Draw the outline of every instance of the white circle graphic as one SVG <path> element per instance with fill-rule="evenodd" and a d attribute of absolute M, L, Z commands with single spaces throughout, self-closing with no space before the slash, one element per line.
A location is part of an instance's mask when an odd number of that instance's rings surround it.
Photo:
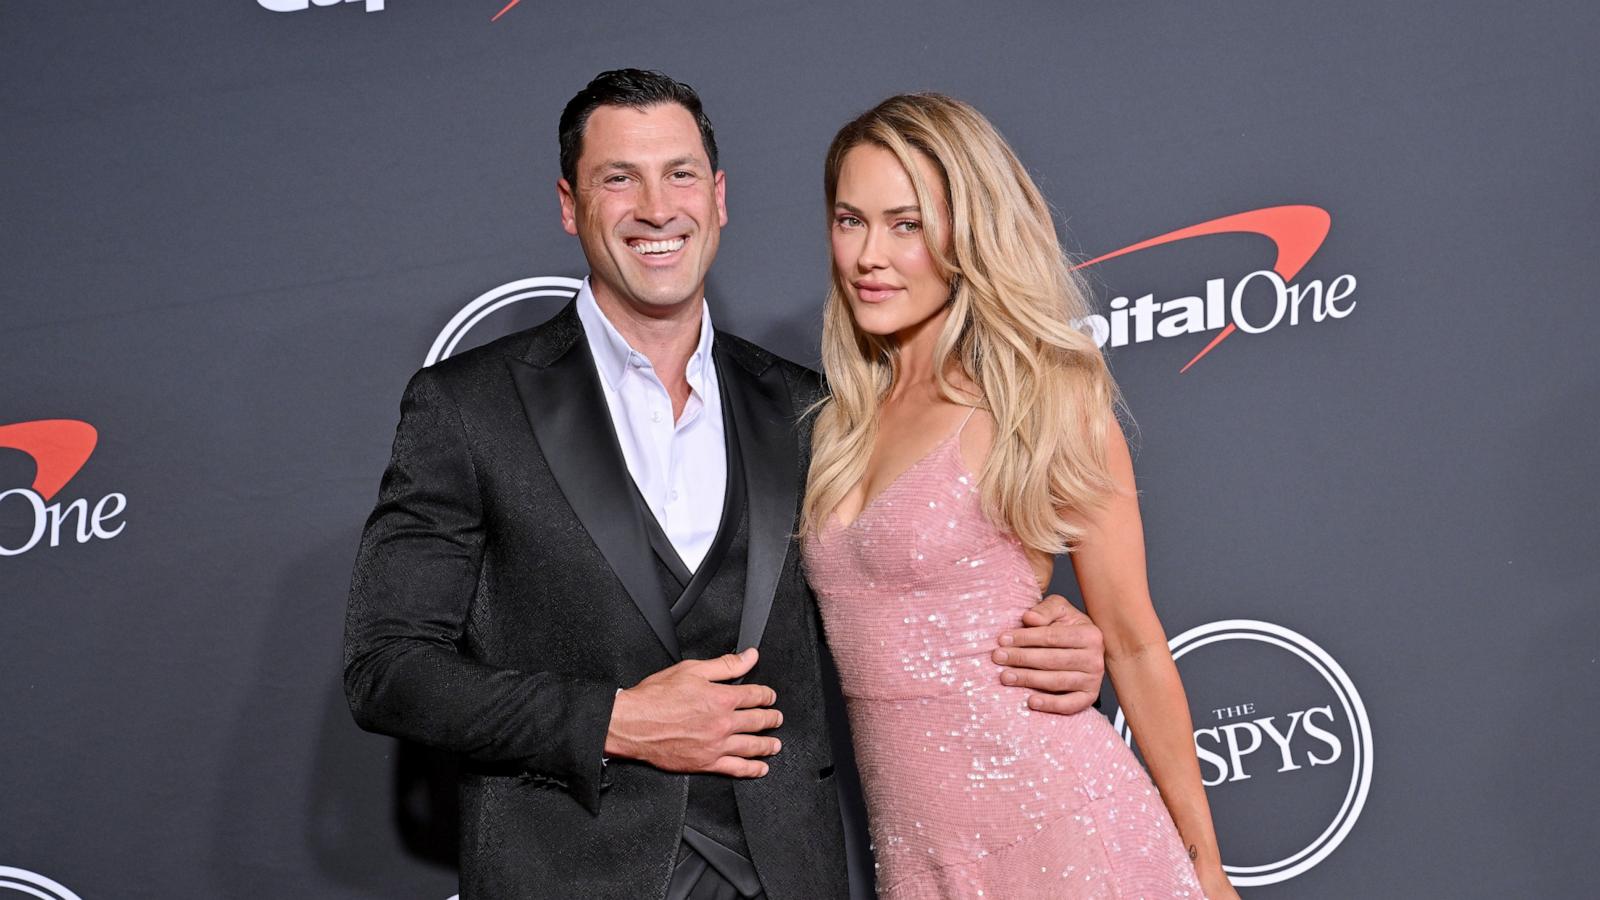
<path fill-rule="evenodd" d="M 33 872 L 14 867 L 0 866 L 0 891 L 16 892 L 43 900 L 82 900 L 77 894 L 53 880 Z"/>
<path fill-rule="evenodd" d="M 541 297 L 555 297 L 569 299 L 576 295 L 582 283 L 580 279 L 561 276 L 537 276 L 509 282 L 485 292 L 463 307 L 449 322 L 437 337 L 427 355 L 424 366 L 430 366 L 453 355 L 460 342 L 469 330 L 493 313 L 516 302 Z"/>
<path fill-rule="evenodd" d="M 1317 865 L 1336 849 L 1353 827 L 1367 799 L 1372 773 L 1372 740 L 1370 722 L 1358 692 L 1345 670 L 1326 651 L 1304 636 L 1289 629 L 1265 621 L 1236 619 L 1214 622 L 1188 630 L 1168 641 L 1174 661 L 1195 649 L 1228 640 L 1254 640 L 1289 651 L 1310 665 L 1334 690 L 1354 730 L 1352 777 L 1343 801 L 1332 822 L 1314 840 L 1295 853 L 1269 864 L 1250 866 L 1223 866 L 1235 886 L 1260 886 L 1288 880 Z M 1120 706 L 1112 723 L 1124 740 L 1132 744 L 1131 734 Z"/>

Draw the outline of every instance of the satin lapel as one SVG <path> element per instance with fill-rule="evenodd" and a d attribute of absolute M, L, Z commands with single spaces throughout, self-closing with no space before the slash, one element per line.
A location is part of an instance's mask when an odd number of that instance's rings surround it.
<path fill-rule="evenodd" d="M 799 455 L 790 394 L 779 367 L 772 364 L 757 376 L 722 352 L 716 353 L 719 375 L 726 383 L 745 473 L 749 536 L 748 565 L 737 650 L 759 646 L 788 554 L 795 524 L 800 473 L 798 469 Z"/>
<path fill-rule="evenodd" d="M 549 468 L 579 520 L 673 660 L 682 658 L 663 588 L 651 561 L 649 538 L 631 493 L 634 489 L 618 444 L 592 358 L 580 332 L 578 340 L 564 353 L 544 367 L 520 360 L 510 360 L 511 372 L 532 429 Z"/>

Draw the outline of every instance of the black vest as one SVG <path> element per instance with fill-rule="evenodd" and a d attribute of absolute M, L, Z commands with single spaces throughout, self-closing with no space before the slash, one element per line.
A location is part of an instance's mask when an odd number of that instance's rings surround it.
<path fill-rule="evenodd" d="M 735 426 L 727 414 L 728 398 L 723 396 L 727 473 L 722 519 L 712 544 L 697 570 L 689 572 L 640 494 L 634 491 L 655 556 L 657 574 L 670 607 L 683 659 L 711 658 L 736 651 L 743 607 L 748 555 L 748 517 L 745 499 L 745 479 Z M 749 860 L 734 793 L 734 779 L 720 774 L 690 775 L 685 825 Z"/>

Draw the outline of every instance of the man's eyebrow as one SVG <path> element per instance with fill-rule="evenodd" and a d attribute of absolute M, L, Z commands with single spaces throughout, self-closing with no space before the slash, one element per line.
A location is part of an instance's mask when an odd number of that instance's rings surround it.
<path fill-rule="evenodd" d="M 639 168 L 637 164 L 631 162 L 620 160 L 607 160 L 598 164 L 595 171 L 602 173 L 619 172 L 637 172 Z"/>
<path fill-rule="evenodd" d="M 664 168 L 670 169 L 685 168 L 690 168 L 699 169 L 704 168 L 704 164 L 699 158 L 692 156 L 683 156 L 670 160 L 664 164 Z"/>

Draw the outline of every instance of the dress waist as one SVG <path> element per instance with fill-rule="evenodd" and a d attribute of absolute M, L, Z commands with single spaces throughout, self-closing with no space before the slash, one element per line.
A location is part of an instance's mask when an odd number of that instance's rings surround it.
<path fill-rule="evenodd" d="M 957 695 L 982 685 L 999 685 L 1000 667 L 991 659 L 1001 633 L 1020 626 L 1022 617 L 1041 597 L 1031 569 L 1018 552 L 1016 561 L 984 559 L 989 566 L 983 579 L 932 579 L 895 588 L 867 583 L 848 589 L 836 588 L 819 597 L 829 646 L 839 670 L 841 686 L 846 697 L 879 701 Z"/>

